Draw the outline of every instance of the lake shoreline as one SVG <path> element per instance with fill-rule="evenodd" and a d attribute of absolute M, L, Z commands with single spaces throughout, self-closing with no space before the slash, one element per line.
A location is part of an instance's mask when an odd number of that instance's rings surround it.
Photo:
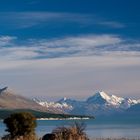
<path fill-rule="evenodd" d="M 49 120 L 49 121 L 53 120 L 51 121 L 56 120 L 56 121 L 59 120 L 57 121 L 62 120 L 90 120 L 92 118 L 86 117 L 82 117 L 84 118 L 78 117 L 71 117 L 67 118 L 36 118 L 36 120 L 47 120 L 45 121 Z M 3 122 L 3 119 L 0 119 L 0 122 Z"/>
<path fill-rule="evenodd" d="M 68 118 L 38 118 L 35 120 L 89 120 L 91 118 L 85 117 L 82 118 L 78 117 L 72 117 Z"/>

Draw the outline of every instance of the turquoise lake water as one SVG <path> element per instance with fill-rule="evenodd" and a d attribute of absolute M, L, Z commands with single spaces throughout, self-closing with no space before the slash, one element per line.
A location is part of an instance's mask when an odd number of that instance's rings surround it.
<path fill-rule="evenodd" d="M 132 121 L 113 121 L 105 120 L 107 121 L 95 120 L 83 120 L 79 122 L 84 122 L 84 123 L 86 126 L 86 132 L 90 138 L 123 138 L 121 137 L 130 138 L 140 138 L 140 121 L 135 121 L 135 119 L 132 123 Z M 38 136 L 42 136 L 47 133 L 49 133 L 55 128 L 58 126 L 71 125 L 76 121 L 70 120 L 38 120 L 37 122 L 38 126 L 37 124 L 36 132 Z M 2 136 L 7 133 L 3 130 L 5 130 L 5 127 L 1 120 L 0 122 L 0 136 Z"/>

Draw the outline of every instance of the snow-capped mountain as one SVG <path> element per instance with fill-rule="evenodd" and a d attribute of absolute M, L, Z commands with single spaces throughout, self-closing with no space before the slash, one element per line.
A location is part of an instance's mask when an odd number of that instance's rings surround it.
<path fill-rule="evenodd" d="M 42 101 L 38 99 L 34 98 L 36 99 L 33 99 L 34 101 L 38 103 L 38 104 L 47 108 L 50 110 L 53 109 L 51 110 L 56 110 L 62 112 L 66 112 L 67 110 L 71 110 L 74 108 L 72 106 L 67 104 L 68 103 L 63 102 L 63 103 L 56 102 L 52 102 Z"/>
<path fill-rule="evenodd" d="M 101 104 L 111 106 L 117 108 L 127 109 L 128 108 L 132 105 L 139 103 L 139 101 L 135 100 L 134 100 L 127 98 L 118 97 L 114 95 L 111 95 L 111 96 L 106 93 L 102 91 L 100 92 L 98 92 L 94 95 L 93 96 L 88 98 L 86 102 L 90 104 L 90 103 L 93 104 L 93 103 L 96 104 Z"/>
<path fill-rule="evenodd" d="M 80 101 L 64 98 L 56 102 L 39 101 L 35 101 L 41 105 L 46 107 L 50 109 L 53 108 L 60 110 L 66 113 L 82 115 L 96 115 L 94 116 L 103 115 L 109 115 L 120 112 L 124 112 L 132 106 L 140 103 L 140 100 L 135 100 L 128 98 L 116 97 L 118 96 L 113 95 L 109 95 L 103 91 L 95 93 L 93 96 L 92 96 L 88 98 L 88 99 L 84 101 Z"/>
<path fill-rule="evenodd" d="M 55 103 L 63 104 L 67 104 L 67 105 L 72 107 L 73 110 L 75 107 L 84 106 L 85 102 L 83 101 L 79 101 L 71 99 L 67 99 L 66 97 L 64 98 L 63 98 Z"/>

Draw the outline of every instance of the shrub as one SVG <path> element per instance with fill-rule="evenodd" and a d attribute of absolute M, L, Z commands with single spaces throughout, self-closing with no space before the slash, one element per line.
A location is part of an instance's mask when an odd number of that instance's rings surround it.
<path fill-rule="evenodd" d="M 70 127 L 59 127 L 55 129 L 54 129 L 52 133 L 55 134 L 56 138 L 56 140 L 89 140 L 85 132 L 84 133 L 85 127 L 85 125 L 80 123 L 79 123 L 76 122 L 75 124 Z"/>
<path fill-rule="evenodd" d="M 4 124 L 5 122 L 7 129 L 5 130 L 9 132 L 10 133 L 6 136 L 4 137 L 8 137 L 14 138 L 19 137 L 31 137 L 33 140 L 33 138 L 35 135 L 36 120 L 34 116 L 31 113 L 27 112 L 23 112 L 19 113 L 16 113 L 12 114 L 7 118 L 4 120 Z"/>

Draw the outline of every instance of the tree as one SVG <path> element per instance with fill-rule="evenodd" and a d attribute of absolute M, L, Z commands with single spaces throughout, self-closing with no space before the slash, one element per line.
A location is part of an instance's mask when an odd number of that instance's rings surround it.
<path fill-rule="evenodd" d="M 10 133 L 10 137 L 13 138 L 23 136 L 23 137 L 26 136 L 34 136 L 32 135 L 36 136 L 35 135 L 36 119 L 35 118 L 31 113 L 27 112 L 19 112 L 21 113 L 16 113 L 12 114 L 7 118 L 4 120 L 4 124 L 5 123 L 7 128 L 6 131 L 8 131 Z"/>

